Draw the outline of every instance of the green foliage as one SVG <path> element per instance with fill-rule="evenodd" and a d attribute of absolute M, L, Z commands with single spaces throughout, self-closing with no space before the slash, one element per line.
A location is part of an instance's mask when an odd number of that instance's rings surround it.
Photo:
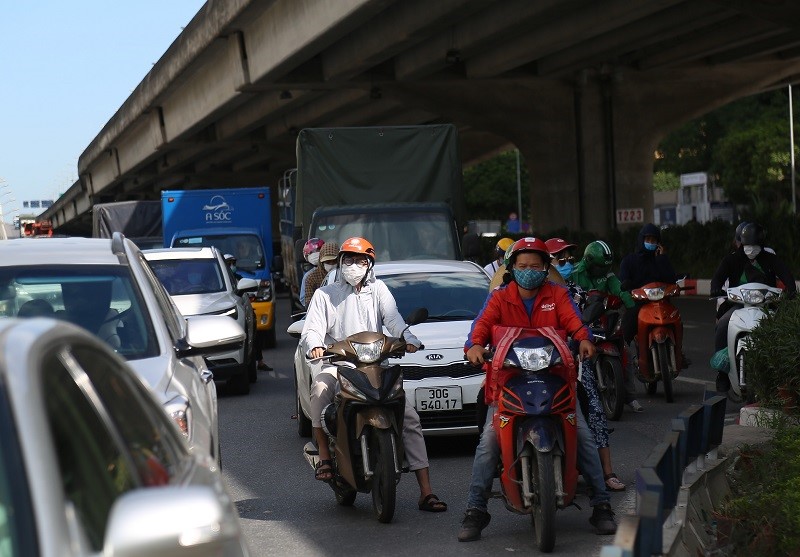
<path fill-rule="evenodd" d="M 792 416 L 800 417 L 800 411 L 796 400 L 787 404 L 779 388 L 783 388 L 796 395 L 800 390 L 800 338 L 797 333 L 800 329 L 800 299 L 784 300 L 779 302 L 777 309 L 764 317 L 753 331 L 750 338 L 752 347 L 747 353 L 745 366 L 749 369 L 748 381 L 757 399 L 765 407 L 783 411 Z"/>
<path fill-rule="evenodd" d="M 680 180 L 679 176 L 673 173 L 662 171 L 658 171 L 654 174 L 653 181 L 653 186 L 655 191 L 671 191 L 679 189 L 680 185 Z"/>
<path fill-rule="evenodd" d="M 729 477 L 733 496 L 716 512 L 718 522 L 723 520 L 733 525 L 728 542 L 739 554 L 756 557 L 780 555 L 798 555 L 800 551 L 800 538 L 797 534 L 800 529 L 800 427 L 794 426 L 777 430 L 772 446 L 764 450 L 754 450 L 748 447 L 743 448 Z"/>
<path fill-rule="evenodd" d="M 510 150 L 502 153 L 492 158 L 464 170 L 463 180 L 467 213 L 470 219 L 499 219 L 504 224 L 510 212 L 517 212 L 517 187 L 516 150 Z M 520 178 L 522 194 L 522 214 L 527 216 L 529 203 L 530 181 L 528 171 L 520 155 Z M 529 220 L 520 215 L 520 219 L 524 221 Z"/>

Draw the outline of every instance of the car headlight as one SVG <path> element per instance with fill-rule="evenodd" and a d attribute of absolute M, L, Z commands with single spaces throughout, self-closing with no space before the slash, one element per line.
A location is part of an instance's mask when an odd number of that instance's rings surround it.
<path fill-rule="evenodd" d="M 188 439 L 190 435 L 191 409 L 188 399 L 182 396 L 178 396 L 165 404 L 165 408 L 168 415 L 176 425 L 183 436 Z"/>
<path fill-rule="evenodd" d="M 664 298 L 665 289 L 662 287 L 657 287 L 655 288 L 647 288 L 643 289 L 648 299 L 652 301 L 658 301 Z"/>
<path fill-rule="evenodd" d="M 748 289 L 742 291 L 743 299 L 745 303 L 750 304 L 756 305 L 761 304 L 765 301 L 765 296 L 763 291 L 756 289 Z"/>
<path fill-rule="evenodd" d="M 367 396 L 360 390 L 349 380 L 342 374 L 339 374 L 339 379 L 342 391 L 343 391 L 363 401 L 367 401 Z"/>
<path fill-rule="evenodd" d="M 554 347 L 551 345 L 546 347 L 534 348 L 513 347 L 513 350 L 520 364 L 520 368 L 530 371 L 537 371 L 549 367 Z"/>
<path fill-rule="evenodd" d="M 383 339 L 370 343 L 358 343 L 352 342 L 350 343 L 360 362 L 365 363 L 371 363 L 379 361 L 384 342 Z"/>

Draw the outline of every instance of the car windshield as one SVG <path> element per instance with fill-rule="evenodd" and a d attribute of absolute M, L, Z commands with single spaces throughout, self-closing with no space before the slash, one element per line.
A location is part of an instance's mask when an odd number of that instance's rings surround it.
<path fill-rule="evenodd" d="M 196 236 L 176 238 L 172 247 L 216 247 L 223 254 L 232 254 L 236 259 L 237 269 L 252 272 L 265 269 L 265 257 L 258 236 L 250 234 L 233 234 L 229 235 Z"/>
<path fill-rule="evenodd" d="M 216 259 L 167 259 L 163 260 L 150 260 L 149 264 L 170 295 L 204 294 L 221 292 L 225 291 L 225 284 L 220 267 Z"/>
<path fill-rule="evenodd" d="M 482 308 L 488 295 L 489 278 L 481 273 L 451 272 L 424 273 L 420 272 L 380 276 L 393 294 L 401 315 L 407 317 L 415 308 L 426 307 L 429 313 L 429 320 L 449 321 L 474 319 Z"/>
<path fill-rule="evenodd" d="M 121 355 L 129 360 L 152 357 L 160 353 L 152 323 L 141 295 L 130 274 L 129 268 L 121 265 L 108 266 L 95 265 L 0 267 L 0 317 L 29 317 L 48 316 L 67 321 L 80 326 L 99 337 Z"/>
<path fill-rule="evenodd" d="M 356 236 L 368 239 L 377 249 L 376 257 L 378 261 L 417 259 L 457 259 L 453 240 L 452 224 L 445 213 L 428 212 L 416 213 L 370 213 L 339 215 L 320 215 L 310 237 L 318 237 L 327 242 L 333 241 L 339 245 L 350 237 Z"/>

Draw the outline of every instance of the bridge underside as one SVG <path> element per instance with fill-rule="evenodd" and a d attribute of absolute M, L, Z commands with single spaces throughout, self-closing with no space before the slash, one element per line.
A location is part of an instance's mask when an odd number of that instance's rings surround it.
<path fill-rule="evenodd" d="M 613 226 L 614 208 L 640 207 L 652 215 L 652 169 L 655 146 L 665 134 L 684 122 L 738 98 L 796 81 L 800 71 L 800 7 L 788 0 L 657 0 L 636 3 L 629 0 L 437 0 L 340 0 L 334 3 L 305 0 L 208 2 L 79 158 L 79 179 L 42 217 L 52 219 L 59 232 L 88 234 L 92 203 L 118 200 L 158 198 L 161 189 L 273 185 L 294 163 L 294 139 L 302 127 L 386 125 L 456 122 L 461 132 L 463 158 L 467 164 L 513 144 L 520 148 L 530 172 L 532 219 L 536 229 L 581 228 L 603 234 Z"/>

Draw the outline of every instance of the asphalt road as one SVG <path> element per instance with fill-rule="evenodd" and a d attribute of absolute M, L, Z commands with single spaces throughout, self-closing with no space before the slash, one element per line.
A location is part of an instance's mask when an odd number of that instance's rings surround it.
<path fill-rule="evenodd" d="M 261 372 L 248 397 L 227 396 L 221 387 L 219 401 L 223 472 L 239 511 L 248 540 L 255 556 L 338 556 L 385 555 L 415 557 L 432 553 L 439 557 L 536 552 L 529 518 L 508 512 L 500 500 L 489 501 L 492 520 L 479 542 L 459 543 L 456 538 L 465 505 L 476 437 L 432 438 L 427 440 L 434 492 L 450 505 L 448 512 L 435 514 L 417 510 L 418 490 L 414 476 L 406 473 L 399 484 L 397 508 L 392 524 L 379 524 L 373 516 L 370 495 L 359 494 L 353 507 L 338 507 L 330 488 L 314 479 L 312 470 L 301 454 L 306 440 L 298 436 L 294 412 L 294 392 L 292 359 L 296 341 L 286 334 L 289 310 L 288 298 L 278 299 L 278 343 L 276 349 L 265 351 L 265 360 L 275 371 Z M 684 298 L 676 301 L 685 322 L 685 351 L 694 363 L 674 382 L 675 402 L 667 405 L 660 387 L 656 395 L 648 397 L 642 384 L 638 386 L 639 400 L 646 410 L 638 415 L 626 409 L 620 421 L 609 423 L 615 430 L 611 436 L 612 456 L 616 473 L 630 487 L 624 492 L 612 494 L 612 504 L 618 517 L 635 509 L 633 482 L 635 470 L 670 429 L 672 419 L 689 405 L 701 402 L 706 385 L 713 389 L 713 373 L 707 364 L 712 352 L 714 303 L 702 298 Z M 613 536 L 596 536 L 587 520 L 591 513 L 586 495 L 576 499 L 582 510 L 573 507 L 558 513 L 555 554 L 581 556 L 598 555 L 603 544 L 612 543 Z M 732 417 L 739 407 L 727 408 Z"/>

